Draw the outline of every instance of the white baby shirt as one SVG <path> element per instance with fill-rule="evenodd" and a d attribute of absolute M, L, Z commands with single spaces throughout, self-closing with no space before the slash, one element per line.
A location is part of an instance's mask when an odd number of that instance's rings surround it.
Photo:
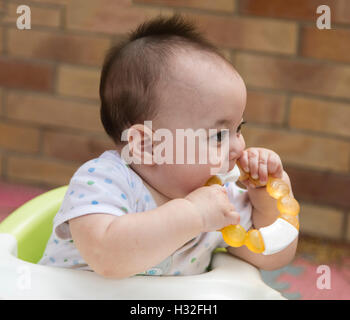
<path fill-rule="evenodd" d="M 80 269 L 92 271 L 91 267 L 86 263 L 75 246 L 71 236 L 68 221 L 73 218 L 91 213 L 104 213 L 118 216 L 151 210 L 157 207 L 153 197 L 143 183 L 141 178 L 123 161 L 117 151 L 110 150 L 105 152 L 97 158 L 84 163 L 75 173 L 72 177 L 60 208 L 54 219 L 53 230 L 42 258 L 37 264 L 61 267 Z M 212 253 L 215 248 L 228 246 L 223 240 L 221 232 L 206 232 L 199 235 L 185 244 L 162 262 L 138 275 L 186 275 L 199 274 L 205 272 L 210 263 Z M 234 204 L 236 211 L 240 213 L 241 218 L 240 224 L 248 231 L 252 225 L 251 218 L 252 207 L 246 190 L 240 188 L 232 182 L 225 184 L 230 201 Z"/>

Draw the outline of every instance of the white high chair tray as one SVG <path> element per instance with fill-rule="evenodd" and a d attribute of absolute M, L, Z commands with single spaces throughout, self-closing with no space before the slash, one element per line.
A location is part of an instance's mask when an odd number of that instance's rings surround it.
<path fill-rule="evenodd" d="M 17 258 L 17 241 L 11 234 L 0 234 L 0 299 L 41 299 L 45 300 L 56 299 L 81 299 L 96 300 L 100 299 L 135 300 L 192 300 L 196 299 L 209 300 L 216 300 L 220 299 L 227 300 L 236 299 L 240 300 L 265 299 L 285 299 L 281 294 L 268 286 L 262 280 L 259 271 L 251 265 L 226 253 L 219 252 L 214 254 L 212 262 L 212 270 L 204 274 L 189 276 L 136 276 L 120 280 L 106 279 L 93 272 L 43 266 L 30 263 Z"/>

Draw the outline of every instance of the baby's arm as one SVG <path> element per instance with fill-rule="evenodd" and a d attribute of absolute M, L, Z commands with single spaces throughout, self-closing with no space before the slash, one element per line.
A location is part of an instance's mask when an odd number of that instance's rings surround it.
<path fill-rule="evenodd" d="M 257 254 L 252 252 L 245 246 L 237 248 L 229 247 L 228 251 L 232 254 L 264 270 L 272 270 L 280 268 L 290 263 L 293 259 L 297 248 L 298 238 L 296 238 L 287 248 L 277 253 L 270 255 Z M 267 193 L 266 188 L 256 188 L 258 189 L 248 188 L 249 196 L 253 205 L 252 215 L 253 227 L 256 229 L 270 225 L 276 220 L 279 214 L 276 204 L 276 200 L 274 199 Z M 290 180 L 286 172 L 283 172 L 282 180 L 284 180 L 289 186 L 291 191 Z"/>
<path fill-rule="evenodd" d="M 109 278 L 125 278 L 141 272 L 155 265 L 170 255 L 185 243 L 201 233 L 201 217 L 194 211 L 190 201 L 183 199 L 175 199 L 153 210 L 129 214 L 119 217 L 108 214 L 90 214 L 71 219 L 69 225 L 74 243 L 82 256 L 95 272 Z"/>
<path fill-rule="evenodd" d="M 251 148 L 246 151 L 240 160 L 240 163 L 243 169 L 246 168 L 245 171 L 250 173 L 255 179 L 259 179 L 265 185 L 269 175 L 280 178 L 288 184 L 291 196 L 293 196 L 290 180 L 288 174 L 283 170 L 282 163 L 278 155 L 271 150 L 260 148 Z M 252 216 L 253 228 L 257 229 L 270 225 L 277 219 L 279 212 L 276 205 L 277 201 L 268 194 L 265 187 L 261 188 L 255 188 L 246 182 L 249 197 L 253 207 Z M 270 255 L 257 254 L 250 251 L 244 246 L 237 248 L 229 247 L 228 251 L 232 254 L 239 257 L 264 270 L 271 270 L 280 268 L 286 265 L 292 261 L 296 253 L 298 238 L 296 238 L 287 248 L 277 253 Z"/>
<path fill-rule="evenodd" d="M 234 209 L 227 196 L 225 189 L 217 185 L 207 187 L 202 187 L 192 192 L 183 199 L 172 200 L 153 210 L 128 214 L 118 217 L 108 214 L 90 214 L 71 219 L 69 223 L 71 234 L 76 246 L 84 260 L 88 263 L 95 272 L 108 278 L 125 278 L 144 271 L 160 262 L 172 254 L 179 248 L 202 232 L 218 230 L 229 224 L 237 224 L 239 220 L 239 214 Z"/>

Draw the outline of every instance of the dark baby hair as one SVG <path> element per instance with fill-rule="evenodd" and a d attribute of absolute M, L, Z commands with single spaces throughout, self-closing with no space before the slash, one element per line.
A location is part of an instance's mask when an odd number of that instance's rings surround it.
<path fill-rule="evenodd" d="M 100 114 L 102 123 L 108 135 L 112 138 L 116 145 L 121 144 L 122 131 L 137 123 L 142 123 L 146 120 L 151 120 L 157 112 L 157 84 L 163 74 L 169 73 L 168 58 L 174 53 L 176 48 L 190 48 L 217 54 L 224 59 L 217 49 L 198 32 L 193 22 L 187 20 L 177 14 L 170 17 L 159 16 L 143 23 L 128 35 L 126 39 L 111 48 L 107 54 L 102 69 L 100 83 L 100 95 L 101 103 Z"/>

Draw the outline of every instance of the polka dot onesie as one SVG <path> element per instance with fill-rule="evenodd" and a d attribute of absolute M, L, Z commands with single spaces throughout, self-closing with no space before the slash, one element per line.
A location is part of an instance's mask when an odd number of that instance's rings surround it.
<path fill-rule="evenodd" d="M 117 151 L 110 150 L 105 152 L 97 158 L 84 163 L 75 173 L 72 177 L 60 208 L 54 219 L 53 230 L 42 258 L 38 264 L 59 267 L 72 268 L 92 271 L 91 267 L 82 258 L 72 239 L 68 223 L 69 220 L 86 214 L 99 213 L 110 214 L 118 216 L 151 210 L 157 207 L 153 197 L 143 183 L 141 178 L 123 161 Z M 228 246 L 223 240 L 221 232 L 200 233 L 197 237 L 187 242 L 164 261 L 138 275 L 191 275 L 205 272 L 210 263 L 212 253 L 215 248 Z M 240 224 L 247 230 L 252 226 L 251 215 L 252 207 L 246 191 L 240 188 L 234 183 L 225 184 L 229 198 L 241 216 Z"/>

